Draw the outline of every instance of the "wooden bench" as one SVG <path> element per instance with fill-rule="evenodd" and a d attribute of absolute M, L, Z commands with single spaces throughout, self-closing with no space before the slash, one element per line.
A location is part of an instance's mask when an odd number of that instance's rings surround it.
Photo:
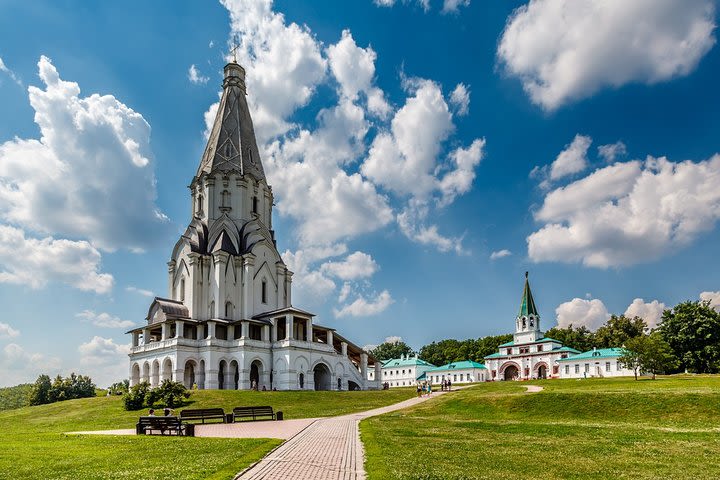
<path fill-rule="evenodd" d="M 209 408 L 205 409 L 185 409 L 180 412 L 180 419 L 183 421 L 199 421 L 204 424 L 206 420 L 220 420 L 224 423 L 226 423 L 227 419 L 225 412 L 222 408 Z"/>
<path fill-rule="evenodd" d="M 141 435 L 148 434 L 175 435 L 194 436 L 194 425 L 182 423 L 178 417 L 174 416 L 141 416 L 136 426 L 136 434 Z"/>
<path fill-rule="evenodd" d="M 276 415 L 271 406 L 252 406 L 248 407 L 237 407 L 233 409 L 233 418 L 236 423 L 240 419 L 252 419 L 252 421 L 261 420 L 275 420 Z"/>

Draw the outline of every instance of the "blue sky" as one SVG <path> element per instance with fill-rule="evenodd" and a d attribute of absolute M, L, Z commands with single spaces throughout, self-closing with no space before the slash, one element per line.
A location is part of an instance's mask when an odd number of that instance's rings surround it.
<path fill-rule="evenodd" d="M 717 6 L 715 0 L 547 1 L 358 0 L 354 2 L 235 0 L 221 2 L 27 2 L 0 0 L 0 352 L 1 386 L 32 380 L 40 373 L 82 371 L 104 385 L 126 375 L 127 328 L 142 323 L 153 295 L 166 296 L 166 261 L 189 219 L 188 186 L 204 148 L 207 113 L 216 101 L 231 39 L 239 41 L 238 60 L 247 68 L 249 96 L 264 165 L 275 194 L 274 227 L 280 251 L 294 273 L 294 303 L 363 346 L 399 336 L 416 348 L 435 340 L 507 333 L 512 327 L 527 269 L 545 329 L 571 323 L 595 328 L 612 313 L 638 314 L 655 323 L 663 307 L 702 297 L 720 304 L 720 277 L 715 267 L 720 241 L 720 173 Z"/>

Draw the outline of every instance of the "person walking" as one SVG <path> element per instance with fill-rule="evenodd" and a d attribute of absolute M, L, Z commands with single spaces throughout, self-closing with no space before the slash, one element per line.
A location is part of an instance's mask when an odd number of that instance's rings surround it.
<path fill-rule="evenodd" d="M 421 382 L 417 382 L 417 388 L 416 386 L 417 392 L 417 397 L 420 398 L 422 393 L 422 387 L 420 383 Z"/>

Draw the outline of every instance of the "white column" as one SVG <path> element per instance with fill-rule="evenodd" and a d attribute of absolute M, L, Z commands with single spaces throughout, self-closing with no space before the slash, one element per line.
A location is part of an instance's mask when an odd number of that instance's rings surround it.
<path fill-rule="evenodd" d="M 230 341 L 234 341 L 235 327 L 234 325 L 227 325 L 227 340 Z"/>
<path fill-rule="evenodd" d="M 245 321 L 241 322 L 241 337 L 246 340 L 249 336 L 249 322 Z"/>
<path fill-rule="evenodd" d="M 278 340 L 277 335 L 277 328 L 279 323 L 279 319 L 272 319 L 271 336 L 271 340 L 273 343 L 277 341 Z"/>
<path fill-rule="evenodd" d="M 168 288 L 169 298 L 175 299 L 174 294 L 174 278 L 176 266 L 176 261 L 172 260 L 167 263 L 168 267 Z"/>
<path fill-rule="evenodd" d="M 308 342 L 312 342 L 313 340 L 313 334 L 312 319 L 307 319 L 306 322 L 306 341 Z"/>
<path fill-rule="evenodd" d="M 293 316 L 289 314 L 288 313 L 285 317 L 286 323 L 286 339 L 291 340 L 293 339 Z"/>
<path fill-rule="evenodd" d="M 341 353 L 343 356 L 347 356 L 347 346 L 348 346 L 346 342 L 341 342 Z"/>
<path fill-rule="evenodd" d="M 213 321 L 208 321 L 207 324 L 207 339 L 212 339 L 216 338 L 215 333 L 215 322 Z"/>
<path fill-rule="evenodd" d="M 270 338 L 270 326 L 266 325 L 265 325 L 263 326 L 262 327 L 261 334 L 261 338 L 263 342 L 269 342 Z"/>
<path fill-rule="evenodd" d="M 286 291 L 285 284 L 285 277 L 286 267 L 280 262 L 276 263 L 277 283 L 277 303 L 276 308 L 280 309 L 287 306 L 285 295 Z"/>
<path fill-rule="evenodd" d="M 251 318 L 253 315 L 254 304 L 253 269 L 255 258 L 254 254 L 246 254 L 243 261 L 243 269 L 242 273 L 243 283 L 243 298 L 242 317 L 247 318 Z"/>
<path fill-rule="evenodd" d="M 146 345 L 150 343 L 150 329 L 148 328 L 144 328 L 143 331 L 143 341 L 144 345 Z"/>
<path fill-rule="evenodd" d="M 327 333 L 327 344 L 331 346 L 332 348 L 333 344 L 333 332 L 330 330 L 328 330 Z"/>
<path fill-rule="evenodd" d="M 360 371 L 361 377 L 363 380 L 367 380 L 367 375 L 368 357 L 367 353 L 363 352 L 360 355 Z"/>
<path fill-rule="evenodd" d="M 139 344 L 139 332 L 137 331 L 133 331 L 132 334 L 132 345 L 133 347 L 137 347 Z"/>
<path fill-rule="evenodd" d="M 293 272 L 286 270 L 286 274 L 285 278 L 286 282 L 286 306 L 291 306 L 292 304 L 292 297 L 291 293 L 292 283 L 292 278 Z"/>
<path fill-rule="evenodd" d="M 184 336 L 184 322 L 180 320 L 176 320 L 176 338 L 183 338 Z"/>
<path fill-rule="evenodd" d="M 227 263 L 229 256 L 226 252 L 220 251 L 213 255 L 214 268 L 213 285 L 214 295 L 212 295 L 215 301 L 215 311 L 210 314 L 215 318 L 224 318 L 225 300 L 226 296 L 225 279 L 225 274 Z"/>
<path fill-rule="evenodd" d="M 161 332 L 161 340 L 165 340 L 168 339 L 169 335 L 169 325 L 166 323 L 162 323 L 161 328 L 162 328 Z"/>
<path fill-rule="evenodd" d="M 382 384 L 382 365 L 380 361 L 376 360 L 374 367 L 375 373 L 375 379 L 378 383 L 378 385 Z"/>

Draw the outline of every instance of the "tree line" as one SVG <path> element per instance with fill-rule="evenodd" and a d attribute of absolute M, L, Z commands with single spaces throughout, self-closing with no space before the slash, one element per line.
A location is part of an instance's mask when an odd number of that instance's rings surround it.
<path fill-rule="evenodd" d="M 711 307 L 709 301 L 686 301 L 664 311 L 659 325 L 653 329 L 649 329 L 644 319 L 639 317 L 629 318 L 624 315 L 611 315 L 607 322 L 594 332 L 583 326 L 554 327 L 546 331 L 545 335 L 581 352 L 589 351 L 595 348 L 624 348 L 625 354 L 620 361 L 637 373 L 644 371 L 651 373 L 675 373 L 685 371 L 696 373 L 720 373 L 720 313 Z M 498 352 L 498 346 L 512 340 L 512 334 L 463 340 L 447 339 L 425 345 L 417 352 L 419 358 L 438 366 L 457 361 L 470 360 L 482 363 L 485 356 Z M 369 352 L 381 361 L 417 353 L 403 341 L 383 343 Z"/>

